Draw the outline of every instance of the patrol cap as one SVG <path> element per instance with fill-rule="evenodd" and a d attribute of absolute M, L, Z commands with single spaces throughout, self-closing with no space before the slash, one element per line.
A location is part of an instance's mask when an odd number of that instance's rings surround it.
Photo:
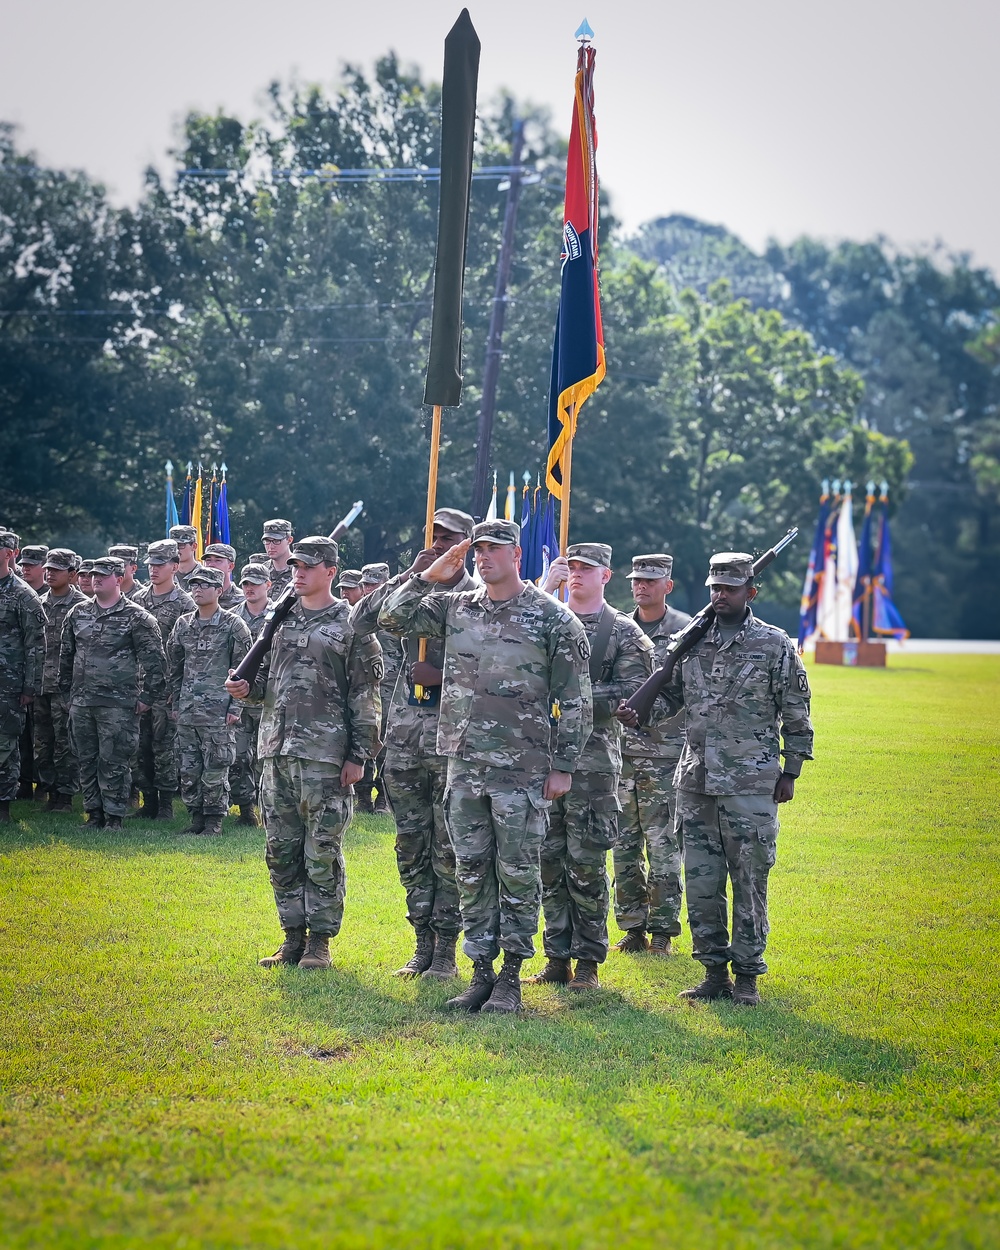
<path fill-rule="evenodd" d="M 390 574 L 389 564 L 383 563 L 371 563 L 363 566 L 361 572 L 361 584 L 366 585 L 380 585 L 389 580 Z"/>
<path fill-rule="evenodd" d="M 742 552 L 724 552 L 713 555 L 710 559 L 710 569 L 705 586 L 718 585 L 742 586 L 753 578 L 753 558 L 750 554 Z"/>
<path fill-rule="evenodd" d="M 342 573 L 337 583 L 338 587 L 355 588 L 359 588 L 362 583 L 362 571 L 355 569 L 346 569 Z"/>
<path fill-rule="evenodd" d="M 498 519 L 480 522 L 473 527 L 471 536 L 473 545 L 481 541 L 486 541 L 499 545 L 519 545 L 521 538 L 520 526 L 512 521 Z"/>
<path fill-rule="evenodd" d="M 153 542 L 148 545 L 145 563 L 149 565 L 160 565 L 179 561 L 179 553 L 177 542 L 171 538 Z"/>
<path fill-rule="evenodd" d="M 175 540 L 178 544 L 197 543 L 197 532 L 194 526 L 181 524 L 170 527 L 168 538 Z"/>
<path fill-rule="evenodd" d="M 339 556 L 339 549 L 336 541 L 325 536 L 315 535 L 301 539 L 294 544 L 289 559 L 290 564 L 300 564 L 306 566 L 315 566 L 323 563 L 329 567 L 336 566 Z"/>
<path fill-rule="evenodd" d="M 222 571 L 210 567 L 204 566 L 195 570 L 187 579 L 188 586 L 199 583 L 208 585 L 220 589 L 224 586 L 224 577 Z"/>
<path fill-rule="evenodd" d="M 632 557 L 632 571 L 626 576 L 630 579 L 655 580 L 672 577 L 673 556 L 665 553 L 655 553 Z"/>
<path fill-rule="evenodd" d="M 91 572 L 96 576 L 102 576 L 113 575 L 119 577 L 124 576 L 125 570 L 125 563 L 120 558 L 108 555 L 94 559 L 91 563 Z"/>
<path fill-rule="evenodd" d="M 21 565 L 44 565 L 49 549 L 46 545 L 32 545 L 21 548 L 20 555 L 20 561 Z"/>
<path fill-rule="evenodd" d="M 566 558 L 571 561 L 576 561 L 597 567 L 611 568 L 612 549 L 610 545 L 599 543 L 576 543 L 568 546 Z"/>
<path fill-rule="evenodd" d="M 239 577 L 240 584 L 247 582 L 260 585 L 270 581 L 270 572 L 268 568 L 259 563 L 251 562 L 244 566 Z"/>
<path fill-rule="evenodd" d="M 119 544 L 108 547 L 108 555 L 117 557 L 128 563 L 138 563 L 138 547 L 127 544 Z"/>
<path fill-rule="evenodd" d="M 2 531 L 0 534 L 0 548 L 12 550 L 18 550 L 20 543 L 19 537 L 11 531 Z"/>
<path fill-rule="evenodd" d="M 278 540 L 292 537 L 293 530 L 291 522 L 285 519 L 275 518 L 264 522 L 262 538 Z"/>
<path fill-rule="evenodd" d="M 77 570 L 79 558 L 71 549 L 54 548 L 49 550 L 45 562 L 45 568 L 52 568 L 71 572 Z"/>
<path fill-rule="evenodd" d="M 235 548 L 229 544 L 225 543 L 212 543 L 204 549 L 203 559 L 209 557 L 225 559 L 235 563 L 237 555 Z"/>
<path fill-rule="evenodd" d="M 247 564 L 261 564 L 266 566 L 269 562 L 269 558 L 265 552 L 252 552 L 247 559 Z"/>
<path fill-rule="evenodd" d="M 435 511 L 433 519 L 434 524 L 438 525 L 452 533 L 459 533 L 468 538 L 472 533 L 475 523 L 472 516 L 460 510 L 448 508 L 440 508 Z"/>
<path fill-rule="evenodd" d="M 77 572 L 87 575 L 92 575 L 94 562 L 92 559 L 82 559 Z"/>

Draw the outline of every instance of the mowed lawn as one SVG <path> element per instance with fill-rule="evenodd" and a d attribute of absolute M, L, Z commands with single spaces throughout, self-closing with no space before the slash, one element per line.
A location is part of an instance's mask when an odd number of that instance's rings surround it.
<path fill-rule="evenodd" d="M 137 824 L 125 837 L 87 833 L 68 818 L 40 817 L 25 803 L 0 839 L 0 1081 L 0 1245 L 52 1247 L 650 1247 L 995 1247 L 1000 1245 L 1000 1066 L 998 1062 L 998 835 L 1000 658 L 918 655 L 895 659 L 887 671 L 812 669 L 818 756 L 784 815 L 772 891 L 772 936 L 760 1010 L 682 1003 L 676 993 L 697 978 L 686 933 L 678 959 L 611 955 L 595 997 L 529 986 L 523 1018 L 453 1018 L 439 1009 L 453 989 L 390 977 L 411 951 L 387 819 L 358 819 L 348 837 L 347 917 L 328 973 L 259 970 L 255 959 L 275 949 L 278 931 L 262 859 L 262 836 L 235 831 L 210 843 Z"/>

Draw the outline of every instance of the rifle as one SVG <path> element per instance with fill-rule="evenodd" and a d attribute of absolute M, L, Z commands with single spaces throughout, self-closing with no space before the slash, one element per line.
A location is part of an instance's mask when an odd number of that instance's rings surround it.
<path fill-rule="evenodd" d="M 253 686 L 264 658 L 270 650 L 276 630 L 288 615 L 297 598 L 291 586 L 268 608 L 260 635 L 232 675 L 233 680 L 244 680 Z M 351 526 L 363 509 L 363 501 L 358 500 L 327 537 L 338 540 Z"/>
<path fill-rule="evenodd" d="M 667 646 L 663 665 L 654 672 L 624 704 L 638 715 L 638 725 L 645 724 L 657 697 L 670 681 L 674 670 L 681 657 L 706 635 L 716 617 L 715 609 L 710 604 L 705 607 L 680 631 L 672 636 Z M 798 534 L 798 527 L 789 530 L 782 539 L 753 562 L 753 573 L 755 577 L 765 570 L 785 547 L 791 543 Z"/>

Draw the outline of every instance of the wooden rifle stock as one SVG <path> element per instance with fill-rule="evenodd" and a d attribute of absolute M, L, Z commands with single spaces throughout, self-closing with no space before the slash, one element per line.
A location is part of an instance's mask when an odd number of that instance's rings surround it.
<path fill-rule="evenodd" d="M 715 609 L 710 604 L 705 607 L 680 631 L 671 637 L 667 647 L 663 665 L 655 671 L 624 704 L 637 714 L 639 725 L 645 724 L 648 719 L 656 699 L 669 683 L 677 664 L 684 654 L 706 635 L 716 617 Z M 789 530 L 780 541 L 753 562 L 754 578 L 765 570 L 785 547 L 794 540 L 798 532 L 796 527 Z"/>
<path fill-rule="evenodd" d="M 252 686 L 256 680 L 261 664 L 271 648 L 274 636 L 278 628 L 290 612 L 296 598 L 293 588 L 288 588 L 267 610 L 265 622 L 260 635 L 250 648 L 247 654 L 232 674 L 233 680 L 245 680 Z M 363 501 L 357 501 L 349 512 L 327 537 L 337 541 L 348 530 L 363 508 Z"/>

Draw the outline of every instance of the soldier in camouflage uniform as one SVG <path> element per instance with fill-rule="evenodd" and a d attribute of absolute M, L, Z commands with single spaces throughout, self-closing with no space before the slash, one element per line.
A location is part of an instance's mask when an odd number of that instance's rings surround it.
<path fill-rule="evenodd" d="M 384 772 L 396 826 L 395 852 L 400 879 L 406 893 L 407 917 L 415 932 L 415 955 L 393 975 L 447 979 L 457 975 L 455 951 L 461 923 L 454 854 L 444 818 L 444 798 L 448 760 L 437 754 L 436 739 L 445 647 L 442 638 L 428 639 L 426 659 L 419 660 L 420 636 L 409 633 L 402 638 L 403 665 L 401 678 L 397 681 L 387 719 Z M 454 509 L 445 508 L 435 511 L 432 548 L 419 553 L 411 568 L 370 591 L 352 612 L 351 623 L 360 634 L 374 632 L 382 604 L 408 578 L 427 569 L 436 558 L 472 535 L 473 517 Z M 474 590 L 476 584 L 463 565 L 451 583 L 439 587 L 439 593 Z M 417 685 L 425 691 L 421 702 L 414 697 Z"/>
<path fill-rule="evenodd" d="M 46 545 L 32 545 L 21 548 L 17 573 L 25 583 L 41 597 L 46 590 L 44 569 L 49 549 Z"/>
<path fill-rule="evenodd" d="M 94 594 L 93 585 L 93 560 L 89 559 L 82 559 L 79 567 L 77 571 L 77 588 L 89 599 L 93 599 Z"/>
<path fill-rule="evenodd" d="M 448 1001 L 453 1010 L 511 1012 L 521 1007 L 520 965 L 533 954 L 541 900 L 540 855 L 550 803 L 567 792 L 593 722 L 588 646 L 585 630 L 572 612 L 520 576 L 520 530 L 517 523 L 497 520 L 477 524 L 471 540 L 483 586 L 457 594 L 436 590 L 460 573 L 470 542 L 457 544 L 394 591 L 380 612 L 380 625 L 391 632 L 445 640 L 444 674 L 437 739 L 438 752 L 449 758 L 444 812 L 456 857 L 465 952 L 475 963 L 470 989 Z M 493 962 L 502 949 L 505 962 L 498 978 L 494 973 Z"/>
<path fill-rule="evenodd" d="M 141 587 L 134 578 L 138 570 L 139 554 L 138 547 L 130 544 L 116 544 L 108 548 L 108 555 L 123 560 L 125 571 L 122 582 L 122 594 L 132 600 Z"/>
<path fill-rule="evenodd" d="M 360 601 L 366 595 L 361 583 L 362 572 L 357 569 L 347 569 L 342 572 L 337 584 L 340 596 L 352 607 Z"/>
<path fill-rule="evenodd" d="M 786 633 L 755 618 L 749 606 L 756 593 L 750 554 L 729 552 L 712 556 L 707 582 L 716 619 L 706 636 L 685 653 L 662 697 L 668 711 L 686 710 L 685 744 L 675 776 L 677 803 L 675 822 L 683 843 L 685 883 L 694 958 L 706 966 L 705 980 L 681 996 L 692 999 L 731 997 L 736 1004 L 757 1005 L 757 977 L 767 971 L 764 955 L 768 933 L 767 882 L 776 854 L 778 804 L 791 800 L 803 761 L 812 758 L 813 733 L 809 715 L 810 693 L 805 668 Z M 727 876 L 733 892 L 732 939 L 727 928 Z M 634 722 L 634 713 L 622 707 L 618 715 Z M 730 962 L 736 977 L 735 987 L 729 975 Z"/>
<path fill-rule="evenodd" d="M 35 715 L 38 698 L 25 708 L 24 728 L 19 742 L 20 762 L 20 780 L 17 799 L 46 799 L 46 790 L 41 784 L 35 761 Z M 40 598 L 45 593 L 44 567 L 48 547 L 44 545 L 32 545 L 21 548 L 16 573 Z M 39 785 L 36 793 L 35 784 L 36 780 Z"/>
<path fill-rule="evenodd" d="M 293 567 L 289 562 L 293 535 L 293 528 L 290 521 L 278 517 L 264 522 L 263 528 L 262 541 L 267 553 L 266 557 L 271 585 L 270 597 L 276 601 L 292 584 Z"/>
<path fill-rule="evenodd" d="M 19 545 L 18 535 L 3 530 L 0 534 L 0 822 L 9 821 L 9 804 L 17 796 L 20 773 L 20 757 L 19 742 L 24 726 L 26 708 L 30 706 L 40 689 L 44 659 L 44 635 L 45 615 L 39 597 L 13 570 Z"/>
<path fill-rule="evenodd" d="M 79 563 L 79 557 L 72 550 L 56 548 L 49 550 L 44 568 L 47 587 L 41 601 L 46 614 L 45 637 L 45 656 L 41 688 L 34 705 L 35 757 L 40 783 L 48 792 L 48 811 L 71 812 L 72 799 L 79 789 L 79 769 L 70 733 L 68 697 L 59 689 L 59 672 L 61 633 L 67 614 L 72 607 L 88 600 L 72 582 Z"/>
<path fill-rule="evenodd" d="M 143 818 L 170 821 L 173 817 L 173 798 L 178 789 L 178 767 L 175 755 L 175 723 L 170 717 L 165 688 L 162 696 L 140 717 L 138 750 L 134 770 L 134 780 L 143 793 Z M 169 637 L 180 616 L 197 610 L 193 598 L 178 586 L 175 579 L 179 564 L 179 551 L 175 539 L 165 539 L 148 544 L 146 562 L 150 583 L 137 589 L 133 602 L 148 611 L 156 620 L 165 644 Z"/>
<path fill-rule="evenodd" d="M 357 810 L 364 813 L 388 814 L 391 809 L 384 776 L 385 746 L 375 758 L 367 763 L 365 775 L 358 789 Z M 380 694 L 383 718 L 379 737 L 384 743 L 386 739 L 386 719 L 402 664 L 403 654 L 399 639 L 386 631 L 375 630 L 382 651 L 384 673 L 380 686 Z M 390 571 L 387 563 L 373 563 L 362 566 L 361 575 L 361 589 L 363 598 L 388 582 Z"/>
<path fill-rule="evenodd" d="M 205 567 L 196 557 L 198 537 L 196 527 L 189 525 L 179 524 L 170 528 L 168 538 L 174 540 L 178 546 L 179 564 L 175 579 L 180 589 L 187 592 L 189 579 L 195 570 Z"/>
<path fill-rule="evenodd" d="M 277 953 L 261 961 L 262 966 L 293 964 L 312 969 L 330 967 L 329 941 L 341 930 L 346 884 L 341 838 L 353 814 L 353 785 L 363 777 L 364 763 L 374 750 L 380 719 L 378 684 L 381 674 L 381 651 L 375 638 L 359 638 L 348 624 L 349 606 L 331 595 L 339 549 L 335 541 L 323 536 L 312 536 L 295 543 L 291 557 L 296 604 L 276 631 L 271 650 L 251 691 L 247 682 L 230 679 L 226 687 L 234 697 L 264 704 L 258 747 L 262 762 L 267 864 L 285 939 Z"/>
<path fill-rule="evenodd" d="M 216 569 L 223 574 L 223 588 L 218 605 L 224 610 L 233 611 L 243 602 L 243 593 L 232 581 L 236 560 L 236 549 L 227 543 L 214 543 L 205 548 L 203 560 L 205 566 Z"/>
<path fill-rule="evenodd" d="M 257 745 L 261 715 L 261 706 L 245 702 L 241 706 L 240 720 L 236 729 L 236 761 L 230 772 L 231 801 L 240 807 L 239 825 L 257 828 L 260 824 L 255 806 L 260 800 L 261 771 L 257 750 Z M 270 582 L 268 569 L 265 565 L 250 563 L 243 568 L 239 580 L 245 599 L 234 612 L 248 627 L 252 642 L 256 641 L 264 625 L 271 601 L 269 597 Z"/>
<path fill-rule="evenodd" d="M 242 661 L 250 647 L 250 631 L 236 614 L 219 607 L 224 578 L 220 570 L 208 567 L 193 573 L 188 582 L 197 610 L 179 617 L 167 642 L 168 700 L 176 731 L 175 747 L 181 780 L 181 793 L 192 820 L 184 834 L 221 836 L 223 820 L 229 808 L 229 771 L 235 760 L 235 729 L 241 710 L 225 687 L 230 671 Z"/>
<path fill-rule="evenodd" d="M 164 686 L 164 656 L 160 630 L 153 616 L 121 594 L 122 562 L 110 556 L 93 561 L 94 600 L 77 604 L 67 613 L 61 640 L 59 688 L 70 697 L 70 725 L 79 764 L 87 824 L 120 830 L 132 788 L 130 762 L 138 743 L 138 716 L 162 698 Z"/>
<path fill-rule="evenodd" d="M 577 763 L 572 790 L 554 802 L 541 854 L 542 898 L 545 923 L 543 946 L 548 961 L 541 972 L 529 978 L 528 982 L 565 984 L 575 991 L 599 988 L 598 967 L 607 957 L 609 893 L 606 852 L 617 844 L 619 803 L 617 793 L 621 765 L 620 726 L 613 714 L 622 700 L 630 697 L 652 672 L 653 647 L 637 624 L 604 602 L 604 588 L 611 578 L 612 547 L 601 543 L 580 543 L 569 545 L 566 556 L 552 561 L 544 588 L 552 594 L 565 582 L 569 589 L 568 605 L 585 627 L 591 651 L 589 667 L 593 693 L 594 729 Z"/>
<path fill-rule="evenodd" d="M 674 799 L 673 776 L 683 745 L 684 711 L 670 718 L 661 717 L 655 725 L 625 731 L 622 747 L 623 763 L 619 792 L 622 807 L 618 840 L 613 855 L 616 922 L 625 934 L 614 949 L 631 953 L 647 950 L 660 957 L 673 954 L 672 940 L 681 933 L 680 917 L 682 901 L 681 848 L 674 827 Z M 665 600 L 673 588 L 672 571 L 673 557 L 662 552 L 633 557 L 630 575 L 636 607 L 632 617 L 654 645 L 654 668 L 662 665 L 668 639 L 690 621 L 690 615 L 671 608 Z"/>

